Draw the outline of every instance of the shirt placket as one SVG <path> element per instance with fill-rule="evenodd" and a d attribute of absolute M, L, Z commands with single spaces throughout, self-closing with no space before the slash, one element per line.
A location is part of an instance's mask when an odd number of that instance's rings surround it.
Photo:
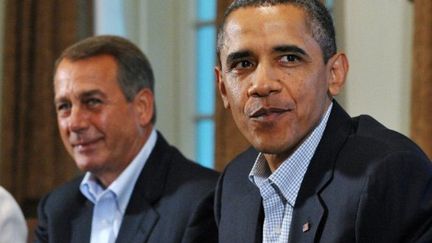
<path fill-rule="evenodd" d="M 263 204 L 265 216 L 264 225 L 264 242 L 277 242 L 281 235 L 285 204 L 281 199 L 279 194 L 270 180 L 266 181 L 260 189 L 263 197 Z"/>
<path fill-rule="evenodd" d="M 101 196 L 101 197 L 97 202 L 94 208 L 94 220 L 92 224 L 94 224 L 94 228 L 93 233 L 91 239 L 91 243 L 114 243 L 115 239 L 113 228 L 114 221 L 115 217 L 116 207 L 116 202 L 113 193 L 109 192 Z"/>

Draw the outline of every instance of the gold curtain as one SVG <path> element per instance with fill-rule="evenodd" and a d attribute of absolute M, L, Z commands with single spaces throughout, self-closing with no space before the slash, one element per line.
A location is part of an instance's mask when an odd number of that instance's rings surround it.
<path fill-rule="evenodd" d="M 55 0 L 7 0 L 6 5 L 3 90 L 2 99 L 2 131 L 1 136 L 2 142 L 0 166 L 0 183 L 11 192 L 20 204 L 27 217 L 34 217 L 36 204 L 43 195 L 76 174 L 75 166 L 65 151 L 58 135 L 53 99 L 52 75 L 54 61 L 64 48 L 81 38 L 87 36 L 91 33 L 92 8 L 91 1 L 83 0 L 71 1 Z"/>
<path fill-rule="evenodd" d="M 432 158 L 432 0 L 415 0 L 414 5 L 415 17 L 414 21 L 415 25 L 414 29 L 413 52 L 412 80 L 411 107 L 411 136 L 425 151 L 431 160 Z"/>

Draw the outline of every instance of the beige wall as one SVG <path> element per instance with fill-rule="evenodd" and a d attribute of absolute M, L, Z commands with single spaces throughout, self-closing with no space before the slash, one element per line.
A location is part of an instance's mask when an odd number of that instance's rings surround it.
<path fill-rule="evenodd" d="M 114 0 L 124 9 L 125 26 L 126 30 L 124 35 L 139 45 L 139 46 L 149 58 L 155 73 L 155 87 L 157 110 L 157 121 L 156 126 L 170 142 L 179 148 L 189 158 L 195 158 L 195 140 L 194 119 L 195 113 L 194 96 L 195 91 L 194 82 L 195 77 L 194 54 L 194 26 L 195 0 L 166 0 L 162 1 L 148 0 Z M 96 3 L 105 4 L 106 0 L 96 0 Z"/>
<path fill-rule="evenodd" d="M 346 109 L 353 116 L 366 113 L 371 115 L 389 127 L 393 129 L 408 135 L 410 119 L 410 105 L 411 57 L 413 22 L 413 5 L 407 0 L 340 0 L 336 2 L 338 13 L 335 17 L 339 23 L 343 18 L 343 24 L 338 23 L 339 32 L 342 36 L 341 46 L 346 52 L 350 61 L 350 71 L 343 96 L 343 102 Z"/>

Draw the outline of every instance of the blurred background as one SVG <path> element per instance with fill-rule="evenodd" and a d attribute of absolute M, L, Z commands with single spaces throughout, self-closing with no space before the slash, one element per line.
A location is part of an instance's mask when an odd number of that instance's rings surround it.
<path fill-rule="evenodd" d="M 23 208 L 27 217 L 34 217 L 36 204 L 41 196 L 78 173 L 74 164 L 64 150 L 58 135 L 53 102 L 52 79 L 53 63 L 63 49 L 74 42 L 91 35 L 108 34 L 120 35 L 128 38 L 140 47 L 150 60 L 154 70 L 156 81 L 157 127 L 172 144 L 176 146 L 189 157 L 208 167 L 222 170 L 227 162 L 237 153 L 248 146 L 233 124 L 229 113 L 222 108 L 215 87 L 214 75 L 216 26 L 229 0 L 74 0 L 61 1 L 39 0 L 0 0 L 0 107 L 1 111 L 0 122 L 0 183 L 12 193 Z M 432 60 L 432 4 L 430 0 L 333 0 L 324 1 L 332 13 L 335 21 L 339 50 L 346 52 L 350 62 L 350 70 L 345 90 L 337 99 L 351 115 L 369 114 L 387 126 L 412 138 L 432 156 Z"/>

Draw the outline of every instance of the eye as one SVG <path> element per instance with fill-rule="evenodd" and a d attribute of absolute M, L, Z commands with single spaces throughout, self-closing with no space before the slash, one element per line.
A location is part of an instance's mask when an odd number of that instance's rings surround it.
<path fill-rule="evenodd" d="M 95 107 L 101 104 L 103 102 L 100 99 L 96 98 L 89 98 L 84 101 L 84 102 L 86 106 L 91 107 Z"/>
<path fill-rule="evenodd" d="M 292 54 L 290 54 L 282 56 L 279 60 L 282 64 L 289 65 L 291 65 L 290 66 L 299 64 L 302 60 L 302 58 L 300 56 Z"/>
<path fill-rule="evenodd" d="M 56 108 L 57 112 L 63 112 L 71 109 L 71 104 L 67 102 L 64 102 L 56 104 Z"/>
<path fill-rule="evenodd" d="M 56 110 L 57 113 L 59 117 L 66 117 L 69 113 L 71 111 L 72 107 L 71 103 L 67 102 L 60 102 L 55 104 Z"/>
<path fill-rule="evenodd" d="M 243 60 L 236 62 L 232 64 L 231 69 L 232 70 L 237 70 L 239 71 L 245 69 L 251 68 L 253 65 L 253 63 L 247 60 Z"/>

